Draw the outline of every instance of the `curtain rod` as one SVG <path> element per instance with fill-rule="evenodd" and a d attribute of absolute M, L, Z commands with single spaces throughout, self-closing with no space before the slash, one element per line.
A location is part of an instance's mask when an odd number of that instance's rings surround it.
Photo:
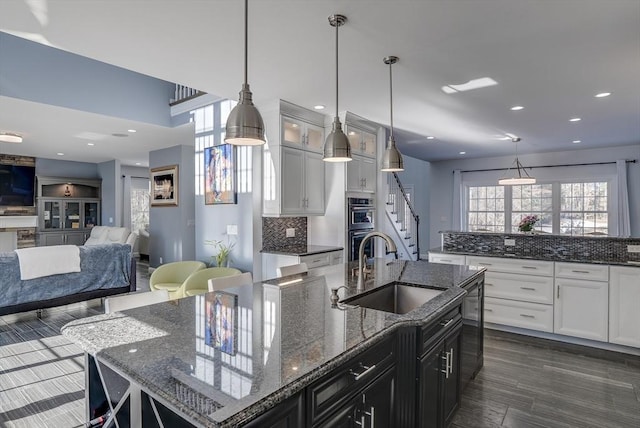
<path fill-rule="evenodd" d="M 130 176 L 130 178 L 146 179 L 150 179 L 149 178 L 148 176 Z M 127 176 L 123 174 L 122 177 L 123 178 L 127 177 Z"/>
<path fill-rule="evenodd" d="M 569 164 L 547 165 L 537 166 L 533 166 L 525 167 L 525 169 L 544 168 L 563 167 L 580 166 L 601 165 L 612 164 L 616 164 L 615 160 L 608 162 L 599 162 L 587 163 Z M 476 172 L 501 171 L 507 170 L 510 168 L 495 168 L 491 169 L 464 170 L 460 171 L 461 173 Z M 626 163 L 636 163 L 638 160 L 633 159 L 631 160 L 626 160 Z"/>

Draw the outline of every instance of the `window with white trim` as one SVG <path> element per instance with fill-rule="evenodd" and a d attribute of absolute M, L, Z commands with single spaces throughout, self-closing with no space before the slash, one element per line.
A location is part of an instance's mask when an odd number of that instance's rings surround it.
<path fill-rule="evenodd" d="M 607 235 L 612 228 L 612 206 L 610 198 L 612 182 L 602 181 L 566 182 L 558 181 L 528 185 L 501 186 L 465 185 L 466 227 L 467 231 L 518 232 L 518 224 L 523 217 L 536 214 L 541 220 L 534 226 L 537 231 L 559 234 L 576 235 L 602 234 Z"/>

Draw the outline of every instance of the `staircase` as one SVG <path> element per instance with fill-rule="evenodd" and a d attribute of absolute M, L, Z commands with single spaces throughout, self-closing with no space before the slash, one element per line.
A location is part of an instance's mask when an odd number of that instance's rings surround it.
<path fill-rule="evenodd" d="M 400 243 L 399 247 L 404 247 L 404 251 L 410 260 L 420 260 L 419 233 L 419 226 L 420 220 L 397 174 L 392 173 L 387 175 L 388 191 L 386 205 L 386 210 L 387 216 L 394 227 L 399 238 Z"/>

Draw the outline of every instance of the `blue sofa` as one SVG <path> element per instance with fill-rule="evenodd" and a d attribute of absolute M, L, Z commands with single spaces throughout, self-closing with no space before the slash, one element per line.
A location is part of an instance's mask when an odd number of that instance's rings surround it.
<path fill-rule="evenodd" d="M 0 253 L 0 315 L 42 309 L 136 290 L 136 265 L 132 255 L 131 246 L 126 244 L 104 244 L 106 245 L 79 246 L 81 272 L 54 275 L 28 280 L 21 280 L 18 256 L 15 252 Z"/>

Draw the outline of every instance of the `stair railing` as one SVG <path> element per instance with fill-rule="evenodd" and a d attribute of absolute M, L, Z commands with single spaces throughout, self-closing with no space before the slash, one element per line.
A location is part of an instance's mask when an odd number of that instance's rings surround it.
<path fill-rule="evenodd" d="M 420 220 L 397 174 L 395 172 L 392 174 L 388 174 L 388 186 L 387 205 L 391 206 L 391 212 L 396 215 L 396 223 L 399 224 L 400 231 L 404 234 L 403 238 L 407 241 L 406 246 L 416 256 L 416 260 L 420 260 L 419 231 Z"/>

